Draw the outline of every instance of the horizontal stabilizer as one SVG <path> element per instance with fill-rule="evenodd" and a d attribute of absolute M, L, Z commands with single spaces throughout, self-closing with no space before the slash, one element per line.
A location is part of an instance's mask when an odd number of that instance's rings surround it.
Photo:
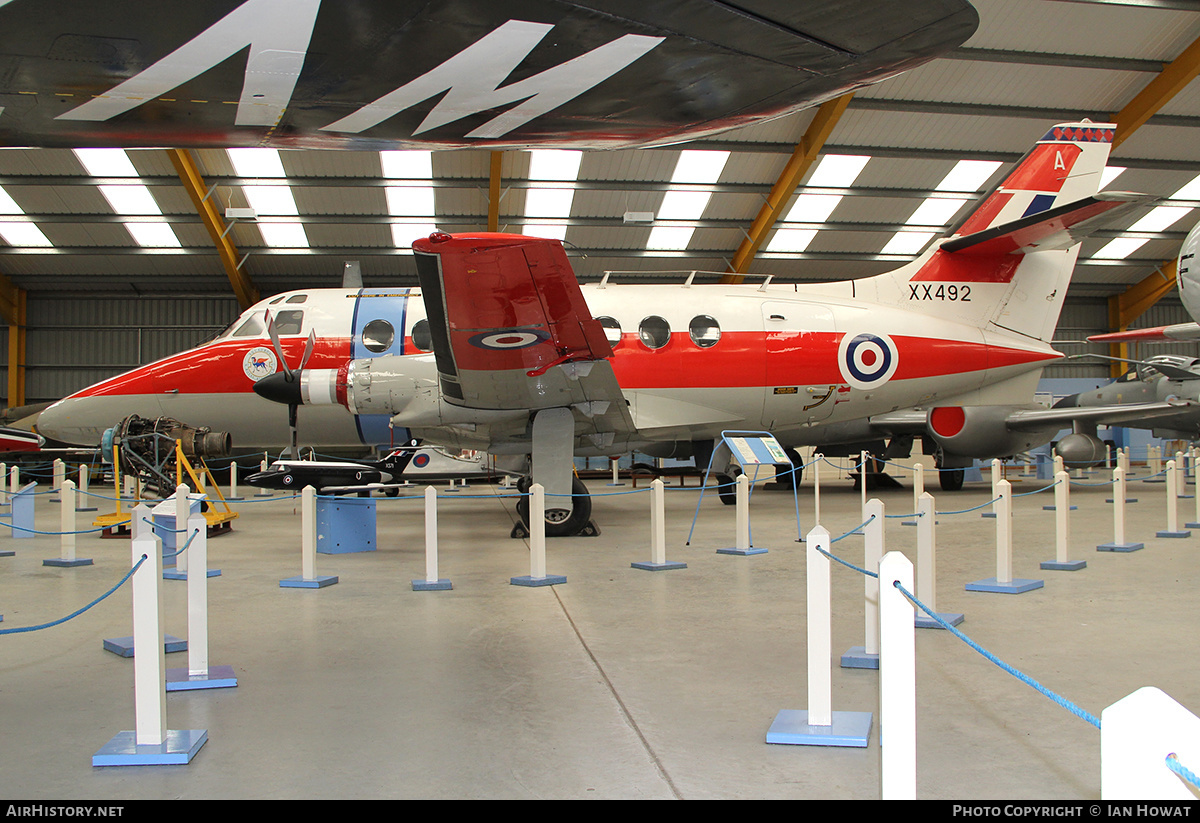
<path fill-rule="evenodd" d="M 1157 199 L 1153 196 L 1123 192 L 1103 192 L 1096 195 L 1030 215 L 1008 223 L 947 241 L 940 247 L 942 251 L 968 255 L 1024 254 L 1035 251 L 1068 249 L 1094 232 L 1110 225 L 1120 216 L 1143 207 Z"/>
<path fill-rule="evenodd" d="M 1200 324 L 1192 322 L 1151 328 L 1109 333 L 1090 336 L 1086 339 L 1090 342 L 1101 342 L 1116 343 L 1155 340 L 1189 340 L 1200 339 Z"/>

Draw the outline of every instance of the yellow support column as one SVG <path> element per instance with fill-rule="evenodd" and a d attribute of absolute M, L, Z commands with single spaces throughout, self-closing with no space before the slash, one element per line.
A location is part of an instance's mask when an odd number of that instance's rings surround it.
<path fill-rule="evenodd" d="M 489 191 L 487 226 L 487 231 L 492 232 L 498 231 L 501 194 L 501 167 L 503 156 L 503 151 L 490 151 Z"/>
<path fill-rule="evenodd" d="M 802 179 L 810 169 L 853 96 L 851 93 L 827 102 L 819 107 L 810 124 L 774 185 L 736 253 L 728 273 L 722 279 L 722 283 L 740 283 L 770 230 L 780 217 L 780 212 Z"/>

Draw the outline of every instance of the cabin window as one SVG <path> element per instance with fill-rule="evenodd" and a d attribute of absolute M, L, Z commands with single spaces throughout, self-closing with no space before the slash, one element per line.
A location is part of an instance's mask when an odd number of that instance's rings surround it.
<path fill-rule="evenodd" d="M 668 322 L 660 316 L 649 316 L 642 321 L 639 327 L 639 336 L 644 345 L 651 349 L 660 349 L 670 341 L 670 328 Z"/>
<path fill-rule="evenodd" d="M 604 329 L 605 336 L 611 347 L 615 349 L 621 341 L 622 337 L 622 331 L 619 322 L 611 317 L 604 316 L 596 318 Z"/>
<path fill-rule="evenodd" d="M 297 295 L 293 295 L 287 298 L 286 303 L 291 304 L 296 304 L 305 302 L 307 298 L 307 294 L 299 294 Z"/>
<path fill-rule="evenodd" d="M 415 348 L 421 351 L 432 351 L 433 345 L 429 322 L 427 319 L 420 319 L 412 328 L 412 341 Z"/>
<path fill-rule="evenodd" d="M 277 333 L 281 336 L 286 335 L 296 335 L 301 333 L 303 322 L 303 311 L 297 310 L 280 311 L 273 315 L 273 324 Z"/>
<path fill-rule="evenodd" d="M 362 341 L 365 348 L 374 353 L 380 353 L 390 349 L 394 339 L 394 330 L 392 324 L 386 320 L 378 319 L 369 322 L 364 328 L 362 334 Z"/>
<path fill-rule="evenodd" d="M 689 332 L 691 339 L 695 345 L 701 348 L 708 348 L 714 346 L 720 339 L 721 331 L 717 322 L 713 317 L 706 315 L 700 315 L 693 318 L 689 326 Z"/>

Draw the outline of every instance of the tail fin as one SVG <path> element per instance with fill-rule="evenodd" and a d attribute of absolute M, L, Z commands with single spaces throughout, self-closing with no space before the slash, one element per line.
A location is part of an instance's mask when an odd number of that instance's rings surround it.
<path fill-rule="evenodd" d="M 1129 198 L 1096 197 L 1113 138 L 1114 125 L 1085 122 L 1059 125 L 1050 130 L 950 236 L 938 242 L 920 258 L 890 275 L 900 305 L 935 318 L 981 328 L 996 328 L 1048 343 L 1054 333 L 1078 252 L 1080 235 L 1096 227 L 1099 215 L 1129 206 Z"/>

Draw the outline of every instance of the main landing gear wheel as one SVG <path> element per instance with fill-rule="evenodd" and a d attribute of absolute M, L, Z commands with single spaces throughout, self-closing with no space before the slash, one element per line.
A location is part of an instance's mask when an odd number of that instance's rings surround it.
<path fill-rule="evenodd" d="M 939 480 L 940 486 L 943 491 L 959 491 L 963 488 L 965 477 L 965 469 L 941 469 L 939 472 Z"/>
<path fill-rule="evenodd" d="M 722 503 L 726 505 L 736 505 L 736 488 L 734 478 L 727 475 L 719 474 L 714 476 L 717 483 L 717 492 Z"/>
<path fill-rule="evenodd" d="M 578 477 L 572 477 L 572 494 L 573 508 L 569 510 L 554 507 L 560 498 L 546 498 L 545 519 L 545 537 L 574 536 L 580 534 L 589 524 L 592 508 L 591 498 L 587 488 Z M 517 512 L 524 524 L 528 527 L 530 503 L 527 493 L 531 482 L 526 478 L 522 478 L 518 483 L 518 490 L 524 495 L 518 499 L 516 506 Z"/>

